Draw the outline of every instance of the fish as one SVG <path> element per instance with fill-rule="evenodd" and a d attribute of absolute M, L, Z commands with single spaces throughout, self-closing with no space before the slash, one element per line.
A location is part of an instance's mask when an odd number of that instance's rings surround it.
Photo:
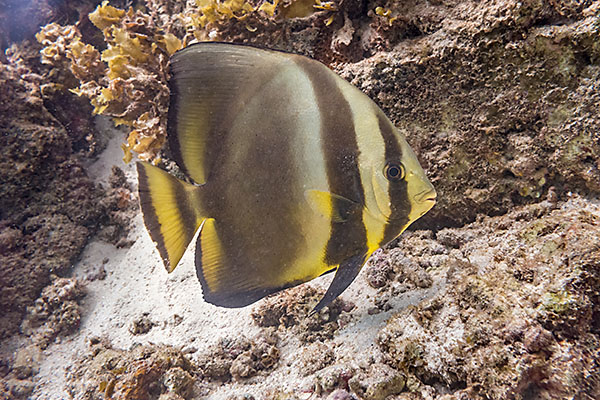
<path fill-rule="evenodd" d="M 413 222 L 432 208 L 436 201 L 436 192 L 403 134 L 368 96 L 318 61 L 296 54 L 244 45 L 215 42 L 199 42 L 178 51 L 170 58 L 170 100 L 167 121 L 167 140 L 172 157 L 187 179 L 179 179 L 148 162 L 137 162 L 140 204 L 146 228 L 155 244 L 168 272 L 172 272 L 196 235 L 195 268 L 205 301 L 217 306 L 232 308 L 244 307 L 274 293 L 304 283 L 329 272 L 336 272 L 328 288 L 312 312 L 317 312 L 337 298 L 354 280 L 372 253 L 396 238 Z"/>

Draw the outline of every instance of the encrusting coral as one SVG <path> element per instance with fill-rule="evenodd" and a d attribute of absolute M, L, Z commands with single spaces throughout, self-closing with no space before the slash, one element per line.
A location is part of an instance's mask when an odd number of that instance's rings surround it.
<path fill-rule="evenodd" d="M 387 364 L 408 376 L 407 391 L 423 394 L 430 382 L 441 382 L 457 391 L 451 398 L 477 398 L 494 399 L 517 398 L 594 398 L 600 391 L 597 354 L 600 344 L 597 334 L 600 305 L 597 289 L 600 277 L 600 230 L 599 207 L 574 197 L 569 203 L 560 205 L 548 201 L 518 209 L 502 217 L 489 217 L 460 229 L 446 229 L 437 233 L 437 241 L 450 251 L 441 257 L 441 265 L 429 267 L 433 272 L 445 268 L 446 287 L 434 297 L 393 316 L 379 332 L 377 342 Z"/>
<path fill-rule="evenodd" d="M 134 347 L 130 352 L 114 349 L 99 338 L 90 338 L 90 352 L 81 360 L 69 367 L 69 375 L 73 380 L 67 390 L 75 397 L 82 394 L 88 399 L 145 399 L 171 396 L 167 398 L 182 400 L 193 398 L 194 390 L 194 376 L 197 372 L 197 366 L 191 362 L 181 351 L 170 347 L 162 347 L 151 345 Z"/>

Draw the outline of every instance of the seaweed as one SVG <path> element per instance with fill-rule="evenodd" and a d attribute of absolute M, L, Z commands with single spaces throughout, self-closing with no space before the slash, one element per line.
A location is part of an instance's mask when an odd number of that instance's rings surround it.
<path fill-rule="evenodd" d="M 45 46 L 42 50 L 42 61 L 61 69 L 66 62 L 79 85 L 69 89 L 79 96 L 87 97 L 94 108 L 92 113 L 110 116 L 117 125 L 125 125 L 130 127 L 127 142 L 123 144 L 124 160 L 129 163 L 132 156 L 131 151 L 138 153 L 142 159 L 153 159 L 164 143 L 166 135 L 166 122 L 164 117 L 168 106 L 167 67 L 169 56 L 181 46 L 181 41 L 171 33 L 158 28 L 151 17 L 130 7 L 127 11 L 110 6 L 106 0 L 89 15 L 89 19 L 102 33 L 107 47 L 101 52 L 92 45 L 84 42 L 80 31 L 74 26 L 61 26 L 54 23 L 44 26 L 36 36 L 37 40 Z"/>

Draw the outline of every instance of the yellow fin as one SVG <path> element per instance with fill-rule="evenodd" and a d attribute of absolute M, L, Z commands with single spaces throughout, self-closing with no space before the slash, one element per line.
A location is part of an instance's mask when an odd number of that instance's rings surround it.
<path fill-rule="evenodd" d="M 210 292 L 217 292 L 220 288 L 223 277 L 221 276 L 225 269 L 221 267 L 224 263 L 223 251 L 220 239 L 217 234 L 214 219 L 210 218 L 205 220 L 202 226 L 197 248 L 196 253 L 196 257 L 200 259 L 196 263 L 197 268 L 202 269 L 197 271 L 200 278 L 200 273 Z"/>
<path fill-rule="evenodd" d="M 255 268 L 248 264 L 248 259 L 243 256 L 244 252 L 237 248 L 233 250 L 229 247 L 225 246 L 219 236 L 218 221 L 212 218 L 208 218 L 203 222 L 196 246 L 196 268 L 197 276 L 201 284 L 205 301 L 218 306 L 233 308 L 246 306 L 270 294 L 295 285 L 301 282 L 277 283 L 273 281 L 274 277 L 263 269 Z"/>
<path fill-rule="evenodd" d="M 341 196 L 325 191 L 311 189 L 305 191 L 305 197 L 314 211 L 328 219 L 338 223 L 346 221 L 351 213 L 356 211 L 360 204 Z"/>
<path fill-rule="evenodd" d="M 169 144 L 175 160 L 179 166 L 195 183 L 202 184 L 206 182 L 216 161 L 225 133 L 229 131 L 233 117 L 244 111 L 245 103 L 253 97 L 257 90 L 274 76 L 279 64 L 289 61 L 289 55 L 280 52 L 260 50 L 252 47 L 210 42 L 199 42 L 178 51 L 171 57 L 169 87 L 171 92 L 167 125 Z"/>
<path fill-rule="evenodd" d="M 167 271 L 172 272 L 177 265 L 203 219 L 200 209 L 199 194 L 199 187 L 189 184 L 174 177 L 159 168 L 144 162 L 138 162 L 137 166 L 139 182 L 139 196 L 145 224 L 153 240 L 156 244 Z"/>

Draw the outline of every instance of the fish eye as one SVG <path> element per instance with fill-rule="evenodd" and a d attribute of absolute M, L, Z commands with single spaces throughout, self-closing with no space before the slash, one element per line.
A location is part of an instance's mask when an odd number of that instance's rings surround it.
<path fill-rule="evenodd" d="M 384 173 L 386 177 L 389 181 L 395 182 L 399 181 L 403 179 L 405 175 L 405 171 L 403 165 L 400 163 L 395 163 L 391 162 L 385 165 Z"/>

